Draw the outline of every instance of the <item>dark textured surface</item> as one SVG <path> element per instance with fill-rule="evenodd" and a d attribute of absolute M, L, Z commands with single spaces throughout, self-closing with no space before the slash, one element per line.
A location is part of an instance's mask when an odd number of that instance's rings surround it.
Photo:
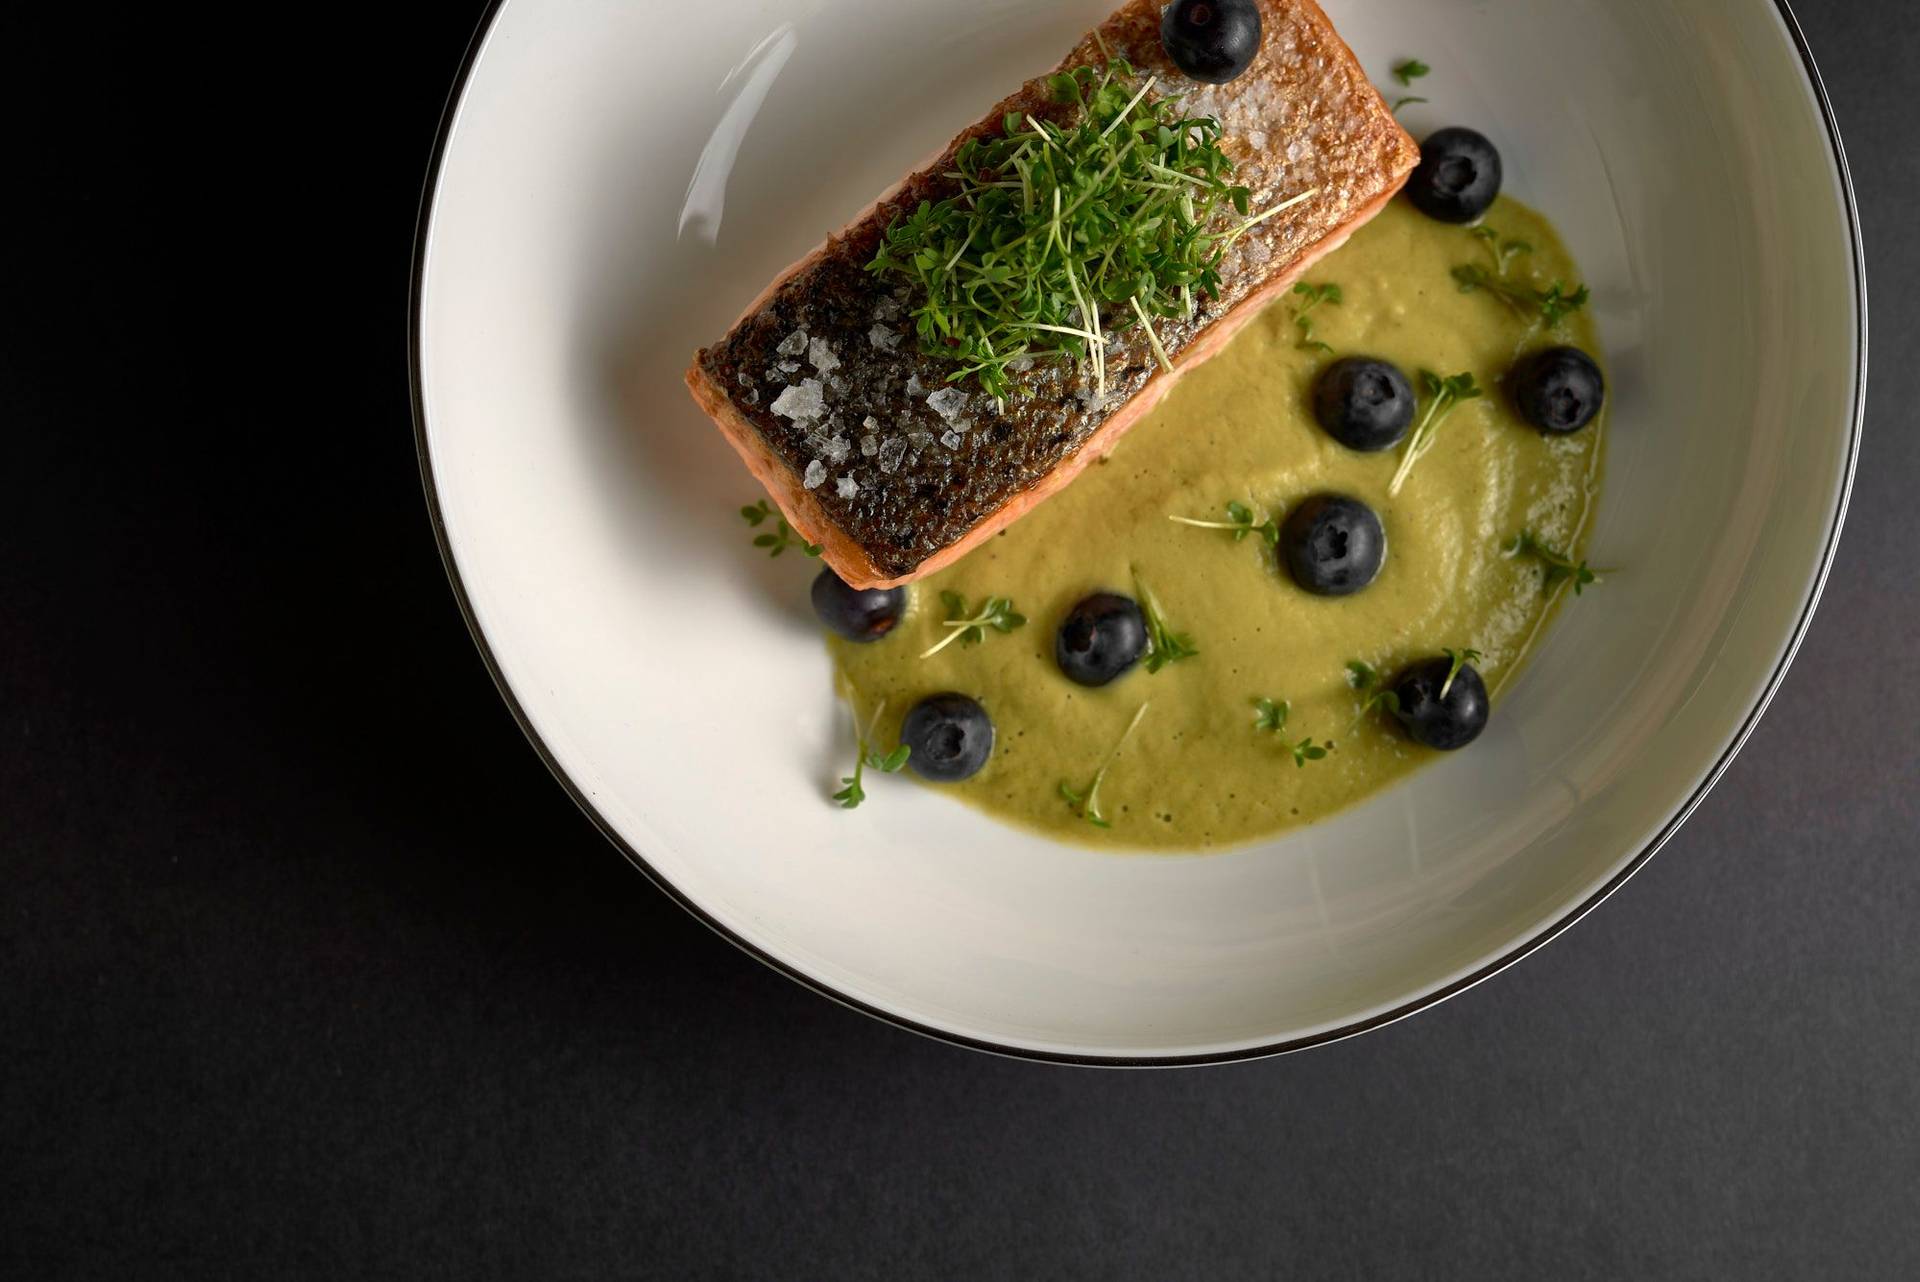
<path fill-rule="evenodd" d="M 1872 414 L 1849 529 L 1820 614 L 1781 696 L 1726 779 L 1663 854 L 1600 911 L 1522 966 L 1434 1011 L 1367 1037 L 1285 1060 L 1203 1071 L 1131 1074 L 1025 1066 L 934 1045 L 851 1014 L 766 971 L 697 926 L 615 856 L 545 774 L 495 696 L 445 588 L 413 473 L 401 333 L 415 186 L 475 5 L 447 2 L 301 32 L 301 58 L 179 63 L 218 47 L 211 17 L 155 12 L 153 33 L 83 15 L 85 32 L 0 31 L 29 74 L 9 78 L 14 213 L 0 393 L 0 1278 L 950 1277 L 1909 1278 L 1920 1275 L 1920 949 L 1919 686 L 1905 675 L 1920 617 L 1914 584 L 1918 306 L 1920 161 L 1908 118 L 1920 20 L 1897 4 L 1806 0 L 1801 13 L 1828 74 L 1861 189 L 1875 296 Z"/>

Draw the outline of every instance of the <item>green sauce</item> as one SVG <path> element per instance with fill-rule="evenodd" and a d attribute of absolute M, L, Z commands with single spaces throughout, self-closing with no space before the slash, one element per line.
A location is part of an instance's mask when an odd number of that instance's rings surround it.
<path fill-rule="evenodd" d="M 1504 553 L 1523 527 L 1576 558 L 1599 487 L 1604 419 L 1571 437 L 1547 438 L 1515 417 L 1499 388 L 1519 353 L 1563 341 L 1599 353 L 1584 311 L 1550 335 L 1488 292 L 1461 293 L 1449 274 L 1457 263 L 1490 261 L 1480 240 L 1395 202 L 1305 278 L 1340 285 L 1344 301 L 1312 309 L 1312 337 L 1345 354 L 1387 358 L 1408 373 L 1472 371 L 1489 395 L 1456 407 L 1395 498 L 1386 493 L 1401 453 L 1354 454 L 1325 435 L 1310 413 L 1312 379 L 1333 356 L 1300 346 L 1296 295 L 1272 305 L 1213 360 L 1185 376 L 1161 406 L 1068 489 L 950 568 L 914 586 L 909 614 L 891 637 L 870 646 L 831 642 L 843 689 L 863 723 L 884 702 L 878 742 L 891 748 L 903 713 L 925 694 L 957 689 L 982 701 L 999 734 L 993 760 L 971 780 L 941 790 L 1002 818 L 1056 837 L 1105 847 L 1204 850 L 1248 841 L 1320 819 L 1372 794 L 1439 755 L 1412 743 L 1383 715 L 1362 716 L 1345 664 L 1360 659 L 1388 675 L 1443 648 L 1473 647 L 1496 704 L 1565 592 L 1545 590 L 1542 566 Z M 1351 598 L 1316 598 L 1295 586 L 1263 540 L 1172 523 L 1171 514 L 1220 521 L 1229 499 L 1251 506 L 1260 520 L 1322 490 L 1350 494 L 1373 506 L 1387 528 L 1388 559 L 1374 584 Z M 1103 689 L 1084 689 L 1059 674 L 1053 636 L 1067 610 L 1100 589 L 1134 595 L 1134 570 L 1159 598 L 1170 627 L 1191 636 L 1200 654 L 1149 674 L 1142 665 Z M 1010 597 L 1031 622 L 1021 630 L 919 656 L 943 635 L 940 591 Z M 1520 282 L 1582 279 L 1558 238 L 1540 215 L 1503 197 L 1484 221 L 1534 248 L 1510 268 Z M 1081 792 L 1144 702 L 1151 706 L 1115 760 L 1100 793 L 1110 829 L 1091 826 L 1060 795 L 1063 781 Z M 1292 704 L 1284 736 L 1256 731 L 1254 700 L 1262 696 Z M 1287 745 L 1308 736 L 1333 751 L 1298 767 Z"/>

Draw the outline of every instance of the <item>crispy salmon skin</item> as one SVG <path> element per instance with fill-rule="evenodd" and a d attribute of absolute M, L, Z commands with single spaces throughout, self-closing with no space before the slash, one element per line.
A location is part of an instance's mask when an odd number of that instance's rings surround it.
<path fill-rule="evenodd" d="M 692 393 L 790 520 L 848 584 L 871 588 L 908 582 L 948 564 L 1071 481 L 1159 401 L 1180 373 L 1215 354 L 1240 327 L 1384 206 L 1418 162 L 1418 151 L 1313 0 L 1262 0 L 1262 48 L 1250 70 L 1225 86 L 1197 84 L 1178 72 L 1160 46 L 1158 0 L 1131 0 L 1074 48 L 1057 70 L 1104 65 L 1110 52 L 1156 78 L 1159 92 L 1181 95 L 1184 112 L 1218 118 L 1223 145 L 1258 210 L 1314 193 L 1244 233 L 1226 254 L 1218 295 L 1198 298 L 1193 315 L 1155 326 L 1174 369 L 1159 365 L 1141 329 L 1125 330 L 1107 344 L 1104 396 L 1086 362 L 1042 361 L 1020 376 L 1032 393 L 997 402 L 970 380 L 948 384 L 951 364 L 920 354 L 913 331 L 914 300 L 903 286 L 864 270 L 895 215 L 952 194 L 953 154 L 966 139 L 997 131 L 1005 114 L 1055 111 L 1043 76 L 996 105 L 937 158 L 772 282 L 723 339 L 697 353 L 685 379 Z"/>

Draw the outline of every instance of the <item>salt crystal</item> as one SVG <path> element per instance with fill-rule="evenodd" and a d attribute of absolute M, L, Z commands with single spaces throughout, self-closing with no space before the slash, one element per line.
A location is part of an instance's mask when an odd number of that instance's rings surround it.
<path fill-rule="evenodd" d="M 868 335 L 871 346 L 884 352 L 892 352 L 898 349 L 902 336 L 900 332 L 881 324 L 876 324 L 871 327 Z"/>
<path fill-rule="evenodd" d="M 799 329 L 790 335 L 777 346 L 776 350 L 778 354 L 788 357 L 796 357 L 807 351 L 809 343 L 808 335 L 804 329 Z"/>
<path fill-rule="evenodd" d="M 900 304 L 896 299 L 890 296 L 883 296 L 876 305 L 874 314 L 877 320 L 885 322 L 894 320 L 900 314 Z"/>
<path fill-rule="evenodd" d="M 799 372 L 801 368 L 799 361 L 789 360 L 782 360 L 776 367 L 780 374 L 787 375 Z"/>
<path fill-rule="evenodd" d="M 737 374 L 737 382 L 742 386 L 750 386 L 753 380 L 749 374 L 744 370 L 740 370 Z"/>
<path fill-rule="evenodd" d="M 824 339 L 816 337 L 811 339 L 808 351 L 809 360 L 820 373 L 826 374 L 839 367 L 840 360 Z"/>
<path fill-rule="evenodd" d="M 910 376 L 906 385 L 906 391 L 909 396 L 916 397 L 924 396 L 926 392 L 924 387 L 921 383 L 917 372 Z"/>
<path fill-rule="evenodd" d="M 836 483 L 837 493 L 840 498 L 849 500 L 855 497 L 859 490 L 857 482 L 851 476 L 841 476 Z"/>
<path fill-rule="evenodd" d="M 890 438 L 881 445 L 879 451 L 879 467 L 883 473 L 892 473 L 897 469 L 907 450 L 906 439 L 896 436 Z"/>
<path fill-rule="evenodd" d="M 738 397 L 746 404 L 750 406 L 758 406 L 760 399 L 760 394 L 757 388 L 750 387 Z"/>
<path fill-rule="evenodd" d="M 966 402 L 966 394 L 954 387 L 948 386 L 935 391 L 926 398 L 928 406 L 950 423 L 964 409 Z"/>
<path fill-rule="evenodd" d="M 956 431 L 949 429 L 940 438 L 941 444 L 950 450 L 957 449 L 963 437 Z"/>
<path fill-rule="evenodd" d="M 1249 146 L 1258 151 L 1263 151 L 1267 147 L 1268 137 L 1264 130 L 1252 130 L 1246 136 Z"/>
<path fill-rule="evenodd" d="M 804 473 L 803 482 L 805 488 L 811 490 L 819 487 L 826 480 L 826 466 L 817 458 L 809 463 Z"/>
<path fill-rule="evenodd" d="M 1021 355 L 1010 360 L 1007 364 L 1007 368 L 1010 372 L 1023 373 L 1030 371 L 1034 367 L 1035 361 L 1031 356 Z"/>
<path fill-rule="evenodd" d="M 837 395 L 845 395 L 849 388 L 848 382 L 842 377 L 836 374 L 828 376 L 827 383 L 830 390 Z"/>
<path fill-rule="evenodd" d="M 797 421 L 814 419 L 819 417 L 824 407 L 821 385 L 817 380 L 807 379 L 798 384 L 785 387 L 770 406 L 773 412 Z"/>
<path fill-rule="evenodd" d="M 860 447 L 863 456 L 871 458 L 879 453 L 879 438 L 871 433 L 861 438 Z"/>
<path fill-rule="evenodd" d="M 845 462 L 851 453 L 851 446 L 843 436 L 836 436 L 826 443 L 824 451 L 828 462 L 836 465 Z"/>

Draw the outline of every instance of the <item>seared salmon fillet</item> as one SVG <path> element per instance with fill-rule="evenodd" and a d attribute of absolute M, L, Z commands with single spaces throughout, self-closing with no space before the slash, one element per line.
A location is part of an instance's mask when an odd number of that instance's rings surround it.
<path fill-rule="evenodd" d="M 1226 149 L 1257 210 L 1294 202 L 1234 240 L 1222 265 L 1220 290 L 1196 298 L 1192 315 L 1157 321 L 1156 332 L 1173 368 L 1162 367 L 1141 328 L 1116 333 L 1105 349 L 1104 393 L 1087 362 L 1041 361 L 1020 376 L 1029 394 L 996 401 L 971 380 L 948 383 L 954 365 L 919 352 L 908 290 L 866 270 L 894 216 L 953 194 L 954 153 L 969 138 L 992 134 L 1008 113 L 1057 114 L 1043 76 L 996 105 L 933 161 L 772 282 L 723 339 L 697 353 L 685 377 L 689 388 L 795 527 L 851 586 L 876 588 L 910 581 L 948 564 L 1072 481 L 1164 396 L 1180 373 L 1218 352 L 1235 332 L 1383 207 L 1417 165 L 1418 152 L 1314 0 L 1260 0 L 1263 23 L 1261 55 L 1241 78 L 1217 87 L 1188 80 L 1166 57 L 1159 38 L 1160 0 L 1131 0 L 1075 47 L 1057 70 L 1104 65 L 1110 55 L 1128 60 L 1191 115 L 1215 116 Z"/>

